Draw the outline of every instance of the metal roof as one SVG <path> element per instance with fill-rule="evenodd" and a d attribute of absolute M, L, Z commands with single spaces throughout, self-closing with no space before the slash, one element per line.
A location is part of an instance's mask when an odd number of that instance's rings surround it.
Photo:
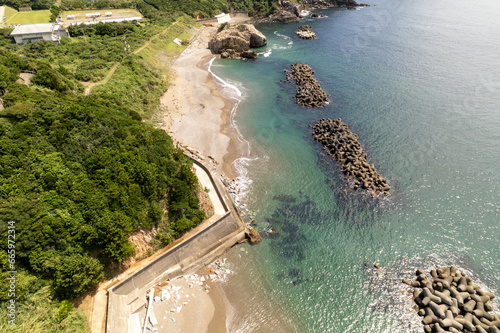
<path fill-rule="evenodd" d="M 15 28 L 10 35 L 13 36 L 17 35 L 21 35 L 37 33 L 47 33 L 52 31 L 53 24 L 54 26 L 54 30 L 59 30 L 60 24 L 48 23 L 40 23 L 38 24 L 30 24 L 20 25 Z"/>

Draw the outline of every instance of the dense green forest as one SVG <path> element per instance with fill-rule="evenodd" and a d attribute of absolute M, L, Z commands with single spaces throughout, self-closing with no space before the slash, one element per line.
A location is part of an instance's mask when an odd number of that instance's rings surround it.
<path fill-rule="evenodd" d="M 5 108 L 0 111 L 0 229 L 3 249 L 7 249 L 7 236 L 10 224 L 15 232 L 16 297 L 19 316 L 26 315 L 21 326 L 16 326 L 17 332 L 85 331 L 85 318 L 73 310 L 69 302 L 115 272 L 109 269 L 134 254 L 134 246 L 127 240 L 130 233 L 141 228 L 150 229 L 155 226 L 158 230 L 155 241 L 158 246 L 167 244 L 202 221 L 205 215 L 200 209 L 195 193 L 198 189 L 197 180 L 191 170 L 192 162 L 175 146 L 165 131 L 153 127 L 148 120 L 159 105 L 159 98 L 167 88 L 166 73 L 147 53 L 132 53 L 154 35 L 164 31 L 152 44 L 166 52 L 178 52 L 182 47 L 169 45 L 174 37 L 183 37 L 194 21 L 184 15 L 170 28 L 165 30 L 165 24 L 149 23 L 101 24 L 83 27 L 86 36 L 78 36 L 78 30 L 73 31 L 73 38 L 63 40 L 60 45 L 41 41 L 23 46 L 14 45 L 8 37 L 11 30 L 0 30 L 0 94 Z M 96 87 L 94 92 L 85 97 L 80 80 L 100 80 L 114 64 L 119 64 L 113 78 L 108 84 Z M 0 256 L 0 279 L 5 281 L 9 275 L 9 259 L 3 250 Z M 20 71 L 37 71 L 28 85 L 19 82 Z M 9 300 L 7 283 L 0 285 L 0 299 L 2 303 Z M 5 307 L 0 308 L 0 331 L 7 329 Z M 124 51 L 124 36 L 131 49 Z M 36 321 L 32 312 L 36 308 Z"/>
<path fill-rule="evenodd" d="M 174 147 L 172 140 L 163 130 L 155 129 L 151 121 L 158 109 L 160 97 L 168 87 L 167 64 L 156 61 L 161 53 L 162 59 L 180 52 L 183 48 L 171 42 L 175 37 L 187 40 L 187 31 L 195 24 L 191 17 L 208 17 L 231 10 L 247 10 L 254 14 L 266 14 L 276 10 L 275 1 L 261 0 L 234 0 L 229 3 L 224 0 L 144 0 L 98 1 L 61 0 L 60 9 L 111 8 L 137 8 L 147 18 L 141 22 L 113 23 L 70 27 L 71 39 L 63 39 L 59 45 L 41 41 L 23 46 L 15 45 L 8 36 L 11 30 L 0 29 L 0 95 L 4 108 L 0 110 L 0 228 L 3 249 L 8 249 L 7 235 L 15 231 L 16 296 L 18 321 L 14 331 L 6 322 L 7 307 L 0 307 L 0 331 L 25 332 L 83 332 L 87 330 L 85 317 L 74 310 L 71 302 L 104 279 L 113 276 L 118 263 L 134 254 L 134 246 L 127 240 L 130 233 L 141 228 L 150 229 L 155 226 L 158 232 L 154 241 L 157 247 L 170 243 L 177 237 L 203 220 L 205 213 L 201 211 L 196 197 L 197 181 L 191 170 L 193 163 Z M 16 8 L 27 6 L 37 9 L 59 10 L 54 0 L 6 0 L 0 2 Z M 95 87 L 89 96 L 84 95 L 82 81 L 100 81 L 115 66 L 116 70 L 107 84 Z M 10 275 L 12 259 L 2 250 L 0 254 L 0 279 L 5 281 Z M 0 303 L 10 300 L 8 283 L 0 284 Z M 161 36 L 149 44 L 154 51 L 134 53 L 155 35 Z M 24 84 L 20 77 L 22 71 L 36 72 L 29 84 Z"/>

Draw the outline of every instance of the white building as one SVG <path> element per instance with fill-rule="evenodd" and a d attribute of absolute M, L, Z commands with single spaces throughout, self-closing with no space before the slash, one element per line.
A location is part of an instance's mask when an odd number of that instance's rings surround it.
<path fill-rule="evenodd" d="M 231 19 L 229 14 L 221 13 L 223 14 L 216 15 L 215 18 L 217 18 L 218 24 L 220 24 L 225 23 L 230 21 Z"/>
<path fill-rule="evenodd" d="M 68 30 L 59 23 L 41 23 L 37 24 L 31 24 L 19 25 L 11 32 L 10 37 L 14 38 L 16 43 L 20 45 L 24 45 L 28 42 L 35 42 L 41 40 L 52 41 L 59 44 L 61 37 L 70 37 Z"/>

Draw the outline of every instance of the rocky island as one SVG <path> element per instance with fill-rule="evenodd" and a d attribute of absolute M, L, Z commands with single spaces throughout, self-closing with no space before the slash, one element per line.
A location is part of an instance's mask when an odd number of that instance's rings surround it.
<path fill-rule="evenodd" d="M 312 31 L 312 27 L 308 25 L 302 25 L 300 26 L 299 26 L 296 32 L 296 33 L 300 38 L 305 39 L 316 39 L 316 34 Z"/>

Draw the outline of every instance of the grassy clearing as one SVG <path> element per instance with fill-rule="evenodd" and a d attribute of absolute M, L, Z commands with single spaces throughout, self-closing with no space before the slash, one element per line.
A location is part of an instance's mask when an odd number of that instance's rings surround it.
<path fill-rule="evenodd" d="M 152 119 L 158 110 L 159 100 L 160 96 L 166 91 L 169 83 L 169 67 L 174 59 L 179 54 L 185 49 L 186 45 L 178 45 L 172 41 L 177 38 L 188 42 L 191 36 L 190 32 L 194 26 L 199 26 L 191 19 L 183 16 L 149 43 L 146 47 L 137 53 L 134 58 L 142 66 L 144 72 L 150 72 L 152 76 L 157 78 L 146 85 L 138 81 L 139 77 L 135 74 L 130 66 L 122 64 L 119 65 L 110 80 L 105 84 L 94 88 L 92 93 L 103 94 L 111 93 L 117 96 L 128 96 L 130 99 L 129 106 L 141 114 L 144 119 Z M 144 89 L 145 85 L 148 89 Z"/>
<path fill-rule="evenodd" d="M 15 24 L 26 24 L 45 23 L 49 23 L 51 14 L 49 10 L 42 10 L 38 11 L 19 12 L 6 21 L 8 25 Z"/>
<path fill-rule="evenodd" d="M 12 17 L 18 13 L 16 9 L 6 6 L 5 7 L 4 17 L 8 20 Z"/>

